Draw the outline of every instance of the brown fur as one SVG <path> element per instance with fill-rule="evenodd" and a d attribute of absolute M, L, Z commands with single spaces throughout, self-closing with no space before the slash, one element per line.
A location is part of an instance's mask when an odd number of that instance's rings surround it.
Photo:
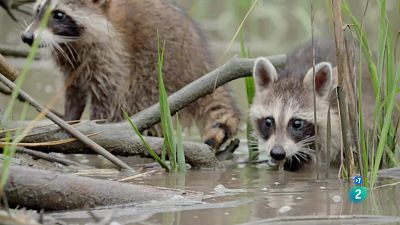
<path fill-rule="evenodd" d="M 200 31 L 186 13 L 171 0 L 110 0 L 106 1 L 82 0 L 52 0 L 58 2 L 56 6 L 77 21 L 84 29 L 79 40 L 62 47 L 71 60 L 72 65 L 59 53 L 54 57 L 65 75 L 66 80 L 71 79 L 71 75 L 77 72 L 72 83 L 67 89 L 66 94 L 65 114 L 67 120 L 75 120 L 80 118 L 87 101 L 87 97 L 91 95 L 91 119 L 106 119 L 113 122 L 123 120 L 121 107 L 132 115 L 158 102 L 157 47 L 157 31 L 161 42 L 165 41 L 165 51 L 164 80 L 168 93 L 172 93 L 214 68 L 213 60 Z M 237 132 L 239 120 L 239 113 L 231 94 L 227 87 L 219 87 L 214 93 L 203 98 L 192 104 L 184 110 L 184 117 L 190 116 L 195 119 L 204 140 L 216 149 L 230 136 Z"/>
<path fill-rule="evenodd" d="M 257 91 L 253 104 L 250 110 L 250 117 L 254 127 L 259 128 L 255 130 L 259 141 L 259 149 L 265 151 L 269 154 L 274 147 L 281 146 L 286 153 L 286 157 L 285 169 L 290 170 L 296 170 L 313 158 L 315 146 L 313 135 L 315 135 L 314 124 L 313 76 L 308 76 L 312 67 L 312 48 L 308 45 L 299 49 L 288 55 L 288 62 L 285 69 L 278 75 L 272 65 L 273 64 L 263 63 L 258 60 L 254 69 Z M 320 147 L 325 152 L 327 144 L 327 123 L 328 109 L 331 108 L 331 134 L 330 157 L 331 161 L 337 159 L 341 144 L 340 122 L 338 114 L 338 110 L 335 98 L 331 98 L 329 94 L 334 88 L 332 68 L 328 67 L 321 68 L 330 68 L 330 71 L 332 82 L 326 82 L 326 76 L 318 76 L 320 69 L 316 68 L 315 86 L 320 87 L 316 89 L 317 130 Z M 294 119 L 302 119 L 306 125 L 302 131 L 305 134 L 312 134 L 297 140 L 290 131 L 290 122 Z M 324 41 L 318 41 L 316 44 L 317 51 L 316 64 L 325 61 L 329 61 L 329 53 L 330 51 L 326 52 L 328 47 Z M 273 118 L 275 122 L 275 128 L 270 131 L 262 127 L 265 118 Z M 259 69 L 264 67 L 265 70 Z"/>

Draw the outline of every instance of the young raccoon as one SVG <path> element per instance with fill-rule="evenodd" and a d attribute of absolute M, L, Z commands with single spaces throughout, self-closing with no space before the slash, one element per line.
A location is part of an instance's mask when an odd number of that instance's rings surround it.
<path fill-rule="evenodd" d="M 165 39 L 165 47 L 164 80 L 168 93 L 172 93 L 209 71 L 215 66 L 200 30 L 184 11 L 171 0 L 38 0 L 35 7 L 36 11 L 33 21 L 22 35 L 22 40 L 30 46 L 37 37 L 40 23 L 48 7 L 52 11 L 47 27 L 42 33 L 40 47 L 50 49 L 54 59 L 65 76 L 66 88 L 65 120 L 76 120 L 80 118 L 90 95 L 91 101 L 90 119 L 106 119 L 112 122 L 123 120 L 121 107 L 132 115 L 158 102 L 157 43 L 158 34 L 162 43 Z M 204 141 L 216 149 L 230 136 L 237 132 L 239 120 L 239 113 L 231 94 L 227 87 L 219 87 L 214 93 L 202 98 L 185 109 L 185 117 L 189 116 L 194 117 L 203 137 Z"/>
<path fill-rule="evenodd" d="M 274 67 L 267 59 L 261 58 L 256 61 L 253 73 L 256 86 L 256 93 L 253 104 L 250 109 L 250 117 L 258 139 L 259 150 L 267 152 L 274 161 L 285 161 L 284 168 L 290 171 L 298 170 L 305 164 L 314 160 L 316 127 L 321 150 L 325 150 L 327 142 L 327 121 L 328 111 L 330 107 L 331 129 L 330 159 L 335 160 L 339 152 L 341 142 L 340 123 L 338 113 L 338 109 L 334 99 L 331 94 L 336 84 L 333 72 L 332 64 L 328 62 L 319 62 L 315 67 L 315 80 L 312 65 L 312 57 L 308 60 L 306 52 L 312 49 L 308 46 L 299 50 L 288 56 L 288 63 L 285 69 L 279 76 Z M 316 107 L 317 125 L 314 124 L 314 97 L 313 86 L 315 82 Z M 316 60 L 329 60 L 326 56 L 317 54 Z M 321 49 L 325 46 L 321 44 Z"/>

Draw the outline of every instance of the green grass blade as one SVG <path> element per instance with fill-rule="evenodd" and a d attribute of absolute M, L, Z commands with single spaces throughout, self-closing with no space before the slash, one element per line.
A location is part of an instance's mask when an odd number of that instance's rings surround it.
<path fill-rule="evenodd" d="M 182 132 L 182 128 L 179 120 L 178 113 L 176 116 L 176 131 L 177 149 L 177 159 L 179 167 L 179 171 L 186 171 L 186 165 L 184 152 L 183 141 Z"/>
<path fill-rule="evenodd" d="M 246 124 L 246 133 L 248 145 L 249 162 L 257 160 L 259 153 L 258 154 L 257 143 L 257 139 L 252 135 L 253 131 L 252 125 L 248 118 Z M 255 85 L 254 80 L 252 76 L 245 78 L 245 86 L 247 98 L 248 107 L 250 107 L 253 101 L 253 100 L 255 93 Z M 246 51 L 246 50 L 244 42 L 244 34 L 242 29 L 240 37 L 241 57 L 246 58 L 250 57 L 250 50 Z"/>
<path fill-rule="evenodd" d="M 386 146 L 386 142 L 387 140 L 390 127 L 392 124 L 392 117 L 395 104 L 396 97 L 396 93 L 394 87 L 390 96 L 388 96 L 390 100 L 387 106 L 387 110 L 385 114 L 385 118 L 382 129 L 379 136 L 380 138 L 378 145 L 378 148 L 376 153 L 375 160 L 371 174 L 371 181 L 370 185 L 374 185 L 376 181 L 377 176 L 380 166 L 383 154 Z"/>
<path fill-rule="evenodd" d="M 369 46 L 370 46 L 362 26 L 355 16 L 352 14 L 350 9 L 346 0 L 344 0 L 342 5 L 342 9 L 345 14 L 350 17 L 351 20 L 354 25 L 356 33 L 356 37 L 360 43 L 361 44 L 361 48 L 365 57 L 367 61 L 369 71 L 372 81 L 373 88 L 374 90 L 376 100 L 380 99 L 380 79 L 378 76 L 377 68 L 374 59 L 372 52 L 372 51 Z"/>
<path fill-rule="evenodd" d="M 166 142 L 168 143 L 167 148 L 167 153 L 169 150 L 170 154 L 168 156 L 171 163 L 172 168 L 173 172 L 177 170 L 176 151 L 176 144 L 174 134 L 171 114 L 168 101 L 168 97 L 164 83 L 163 78 L 164 53 L 165 47 L 165 40 L 161 48 L 160 39 L 157 32 L 158 38 L 158 60 L 157 65 L 158 69 L 159 87 L 159 96 L 161 116 L 161 121 L 163 133 Z"/>
<path fill-rule="evenodd" d="M 27 75 L 30 69 L 36 55 L 38 51 L 41 40 L 40 35 L 35 39 L 30 50 L 27 58 L 27 62 L 25 63 L 21 72 L 16 81 L 16 87 L 12 93 L 11 98 L 7 106 L 4 116 L 4 122 L 11 118 L 16 100 L 18 96 L 21 87 L 24 82 Z M 2 195 L 5 186 L 8 180 L 9 176 L 11 161 L 15 156 L 16 149 L 17 145 L 23 137 L 20 136 L 20 127 L 17 128 L 16 136 L 10 145 L 7 144 L 3 149 L 3 153 L 4 157 L 3 166 L 0 182 L 0 195 Z M 40 23 L 39 28 L 39 34 L 41 34 L 47 25 L 52 9 L 47 9 L 43 18 Z M 24 119 L 26 117 L 27 109 L 27 105 L 25 105 L 20 115 L 20 119 Z M 5 140 L 6 143 L 10 143 L 11 139 L 11 132 L 7 132 Z"/>
<path fill-rule="evenodd" d="M 167 164 L 164 163 L 166 162 L 163 162 L 154 150 L 153 150 L 140 132 L 127 113 L 123 110 L 123 112 L 125 119 L 127 119 L 133 129 L 138 136 L 149 153 L 153 158 L 155 160 L 160 164 L 162 168 L 164 168 L 167 172 L 170 170 Z"/>
<path fill-rule="evenodd" d="M 4 120 L 5 120 L 9 119 L 11 115 L 17 98 L 21 87 L 24 82 L 27 75 L 37 54 L 41 40 L 41 35 L 42 31 L 46 28 L 49 18 L 51 14 L 51 7 L 49 7 L 46 11 L 44 16 L 40 23 L 39 30 L 39 34 L 35 39 L 29 52 L 27 59 L 27 61 L 24 65 L 22 70 L 15 83 L 16 83 L 16 87 L 12 93 L 11 95 L 11 99 L 8 104 L 4 115 Z"/>

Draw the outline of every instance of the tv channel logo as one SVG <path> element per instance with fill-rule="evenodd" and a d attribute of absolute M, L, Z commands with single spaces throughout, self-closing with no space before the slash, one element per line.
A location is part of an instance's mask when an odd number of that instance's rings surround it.
<path fill-rule="evenodd" d="M 368 189 L 366 187 L 360 186 L 355 186 L 353 187 L 352 187 L 349 193 L 349 197 L 352 202 L 355 203 L 359 203 L 363 202 L 366 198 L 368 193 Z"/>

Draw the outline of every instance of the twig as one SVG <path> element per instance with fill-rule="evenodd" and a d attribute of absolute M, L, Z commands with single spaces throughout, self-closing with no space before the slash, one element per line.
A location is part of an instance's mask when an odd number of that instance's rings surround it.
<path fill-rule="evenodd" d="M 58 125 L 74 137 L 96 152 L 112 162 L 116 165 L 121 168 L 127 169 L 131 169 L 130 167 L 109 152 L 99 145 L 77 130 L 66 122 L 50 111 L 44 107 L 25 92 L 20 89 L 16 91 L 18 91 L 18 95 L 25 100 L 34 107 L 37 111 L 47 114 L 45 116 Z M 17 88 L 16 85 L 0 73 L 0 81 L 2 82 L 13 91 Z"/>
<path fill-rule="evenodd" d="M 3 56 L 7 56 L 16 57 L 26 58 L 27 57 L 29 53 L 29 49 L 25 48 L 13 47 L 15 46 L 11 47 L 6 45 L 0 45 L 0 54 L 3 54 Z M 40 57 L 36 57 L 34 58 L 38 58 Z"/>
<path fill-rule="evenodd" d="M 14 67 L 10 65 L 3 56 L 4 55 L 0 54 L 0 73 L 4 75 L 8 80 L 15 81 L 20 73 L 19 71 L 13 68 Z"/>
<path fill-rule="evenodd" d="M 54 162 L 59 163 L 65 166 L 76 166 L 82 168 L 88 168 L 90 167 L 76 162 L 74 162 L 74 161 L 62 158 L 53 155 L 47 154 L 42 152 L 24 148 L 19 147 L 16 149 L 17 153 L 23 154 L 27 154 L 33 156 L 33 157 L 42 159 L 50 162 Z"/>

